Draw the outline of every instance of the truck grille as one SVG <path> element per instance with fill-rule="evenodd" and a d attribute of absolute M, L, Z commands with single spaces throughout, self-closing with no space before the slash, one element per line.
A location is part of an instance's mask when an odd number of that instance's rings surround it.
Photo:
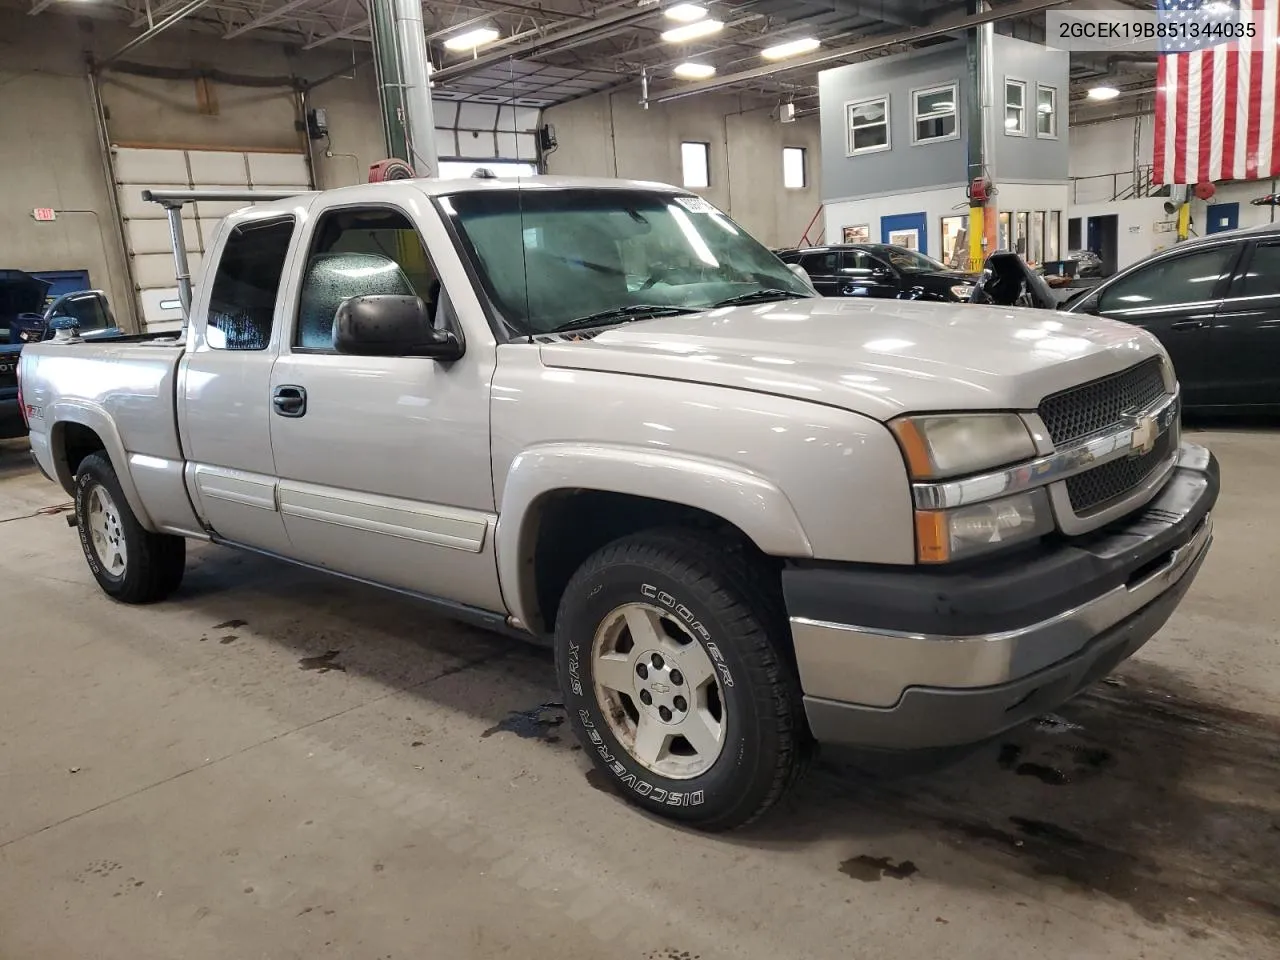
<path fill-rule="evenodd" d="M 1144 455 L 1112 461 L 1066 480 L 1067 493 L 1073 511 L 1080 516 L 1105 508 L 1145 481 L 1169 456 L 1176 428 L 1172 427 L 1158 437 L 1153 449 Z"/>
<path fill-rule="evenodd" d="M 1162 360 L 1156 356 L 1129 369 L 1047 397 L 1040 405 L 1038 412 L 1054 445 L 1058 447 L 1119 424 L 1124 413 L 1149 407 L 1166 393 L 1162 370 Z"/>

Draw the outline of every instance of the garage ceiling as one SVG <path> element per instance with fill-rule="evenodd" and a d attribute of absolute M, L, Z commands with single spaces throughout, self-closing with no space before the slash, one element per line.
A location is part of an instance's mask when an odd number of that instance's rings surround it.
<path fill-rule="evenodd" d="M 710 15 L 726 25 L 716 36 L 681 45 L 664 42 L 659 34 L 675 25 L 663 16 L 664 0 L 430 0 L 422 6 L 431 57 L 437 71 L 434 94 L 438 98 L 546 107 L 614 87 L 635 86 L 642 70 L 648 72 L 655 91 L 673 89 L 681 83 L 670 75 L 675 64 L 692 59 L 715 66 L 720 76 L 761 66 L 761 48 L 812 35 L 829 50 L 964 13 L 966 0 L 709 0 Z M 0 0 L 5 5 L 25 6 L 32 15 L 70 13 L 125 20 L 140 34 L 177 13 L 183 14 L 177 28 L 212 32 L 232 43 L 241 38 L 288 42 L 304 50 L 349 48 L 363 55 L 369 38 L 367 0 L 100 0 L 72 3 L 61 0 Z M 801 114 L 816 108 L 816 68 L 751 79 L 728 88 L 736 92 L 793 101 Z M 1153 70 L 1143 63 L 1121 66 L 1089 60 L 1078 68 L 1081 86 L 1120 68 L 1136 97 L 1152 87 Z M 483 25 L 498 29 L 502 39 L 478 49 L 476 57 L 444 47 L 448 36 Z M 1031 40 L 1043 40 L 1043 14 L 1003 21 L 996 29 Z M 1133 8 L 1154 9 L 1155 0 L 1121 0 Z M 910 41 L 869 55 L 882 55 L 915 46 Z M 924 43 L 962 42 L 960 37 L 942 36 Z M 996 13 L 1017 0 L 995 0 Z"/>

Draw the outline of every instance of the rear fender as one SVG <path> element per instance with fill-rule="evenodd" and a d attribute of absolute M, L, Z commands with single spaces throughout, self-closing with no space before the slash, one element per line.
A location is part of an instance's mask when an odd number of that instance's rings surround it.
<path fill-rule="evenodd" d="M 61 399 L 45 410 L 45 417 L 52 425 L 50 433 L 50 448 L 57 482 L 69 493 L 74 493 L 74 479 L 66 451 L 65 431 L 68 424 L 75 423 L 90 429 L 99 437 L 114 468 L 123 493 L 139 523 L 148 531 L 155 532 L 155 526 L 139 494 L 129 468 L 128 454 L 113 420 L 100 405 L 84 400 Z"/>

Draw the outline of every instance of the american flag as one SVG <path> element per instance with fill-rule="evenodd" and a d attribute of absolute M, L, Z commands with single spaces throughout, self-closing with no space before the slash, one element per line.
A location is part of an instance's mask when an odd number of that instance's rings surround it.
<path fill-rule="evenodd" d="M 1255 24 L 1255 35 L 1227 42 L 1216 36 L 1178 37 L 1163 42 L 1157 81 L 1153 179 L 1158 183 L 1189 184 L 1205 181 L 1261 179 L 1280 176 L 1280 127 L 1276 115 L 1280 99 L 1280 76 L 1276 70 L 1280 52 L 1280 0 L 1158 0 L 1159 18 L 1162 23 L 1229 24 Z"/>

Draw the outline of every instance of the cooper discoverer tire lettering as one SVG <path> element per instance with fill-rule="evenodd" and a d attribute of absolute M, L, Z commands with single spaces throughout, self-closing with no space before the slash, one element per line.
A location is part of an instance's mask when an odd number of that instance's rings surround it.
<path fill-rule="evenodd" d="M 642 533 L 610 543 L 588 558 L 572 577 L 562 597 L 555 632 L 557 669 L 572 726 L 594 763 L 607 772 L 625 799 L 647 810 L 709 830 L 732 829 L 753 821 L 776 803 L 801 772 L 811 748 L 797 678 L 787 650 L 786 622 L 774 587 L 749 558 L 732 556 L 725 542 L 700 532 L 675 529 Z"/>
<path fill-rule="evenodd" d="M 177 589 L 183 577 L 185 566 L 185 538 L 148 532 L 141 526 L 128 503 L 109 458 L 103 453 L 95 453 L 82 460 L 75 478 L 75 513 L 79 538 L 89 567 L 102 590 L 115 599 L 125 603 L 142 604 L 163 600 Z"/>

